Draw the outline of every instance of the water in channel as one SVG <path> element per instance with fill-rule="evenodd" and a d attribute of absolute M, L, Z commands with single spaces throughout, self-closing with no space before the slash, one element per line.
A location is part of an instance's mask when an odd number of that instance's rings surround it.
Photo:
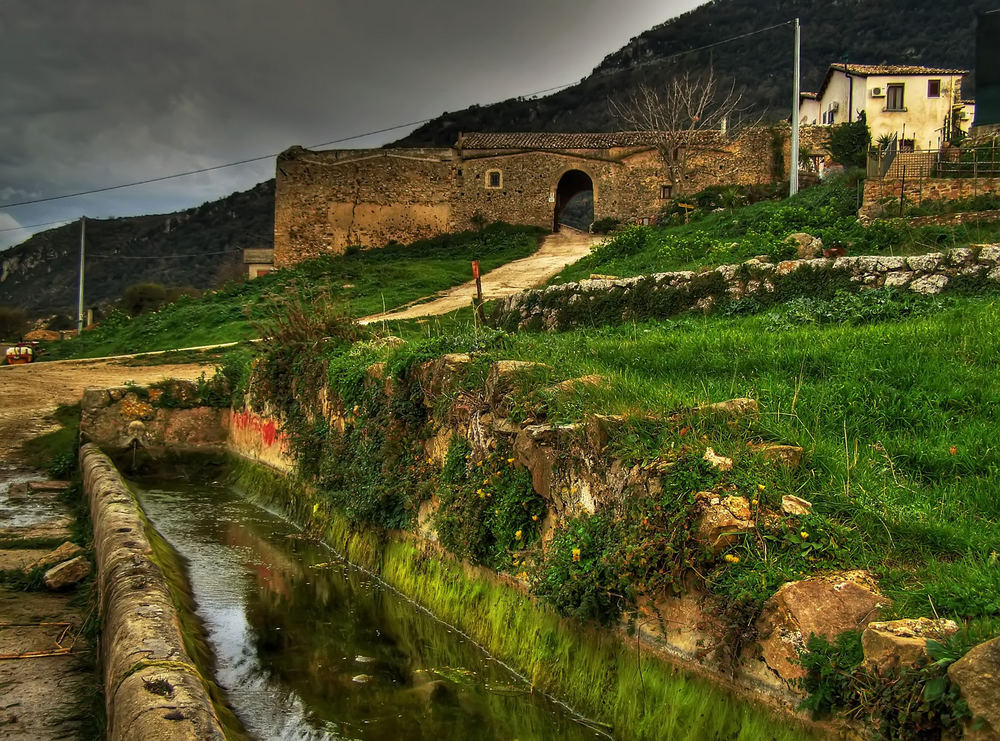
<path fill-rule="evenodd" d="M 251 736 L 258 739 L 434 739 L 573 741 L 606 737 L 576 720 L 564 708 L 540 695 L 465 638 L 362 571 L 337 558 L 328 548 L 304 538 L 294 526 L 218 483 L 194 482 L 181 478 L 140 479 L 133 486 L 151 522 L 186 563 L 187 578 L 207 640 L 215 655 L 215 680 L 226 692 L 227 700 Z"/>

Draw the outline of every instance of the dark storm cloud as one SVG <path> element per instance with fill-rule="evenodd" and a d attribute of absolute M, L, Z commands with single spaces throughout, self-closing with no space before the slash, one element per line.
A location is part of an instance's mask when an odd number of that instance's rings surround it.
<path fill-rule="evenodd" d="M 0 7 L 0 65 L 0 202 L 19 201 L 158 176 L 282 150 L 293 144 L 311 144 L 428 117 L 476 103 L 486 103 L 581 79 L 606 55 L 638 33 L 696 5 L 696 0 L 565 0 L 470 3 L 453 0 L 338 2 L 314 0 L 75 0 L 4 0 Z M 268 162 L 99 195 L 0 210 L 0 229 L 87 215 L 98 217 L 173 210 L 215 198 L 272 176 L 273 162 Z M 0 248 L 23 240 L 27 232 L 0 231 Z M 403 135 L 400 131 L 347 145 L 376 145 Z"/>

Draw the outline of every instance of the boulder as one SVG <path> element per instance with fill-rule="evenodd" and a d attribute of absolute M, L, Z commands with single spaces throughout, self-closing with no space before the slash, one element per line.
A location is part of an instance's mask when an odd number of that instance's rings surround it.
<path fill-rule="evenodd" d="M 488 372 L 484 387 L 485 398 L 492 406 L 496 406 L 518 386 L 518 380 L 535 373 L 550 369 L 548 365 L 525 361 L 504 360 L 493 363 Z"/>
<path fill-rule="evenodd" d="M 698 539 L 706 544 L 715 554 L 735 544 L 741 535 L 754 529 L 749 502 L 743 496 L 729 496 L 721 498 L 712 492 L 701 492 L 696 495 L 696 501 L 702 502 L 702 509 L 697 523 L 696 530 Z"/>
<path fill-rule="evenodd" d="M 786 238 L 786 242 L 795 246 L 797 256 L 801 259 L 807 259 L 816 258 L 822 255 L 823 249 L 823 244 L 822 240 L 807 233 L 793 233 Z"/>
<path fill-rule="evenodd" d="M 38 568 L 48 568 L 54 565 L 62 563 L 75 558 L 83 554 L 85 550 L 78 545 L 68 541 L 34 561 L 26 569 L 31 570 Z"/>
<path fill-rule="evenodd" d="M 726 416 L 736 418 L 747 418 L 756 419 L 759 413 L 759 406 L 756 400 L 748 398 L 736 398 L 715 403 L 697 407 L 694 411 L 704 415 L 713 415 Z"/>
<path fill-rule="evenodd" d="M 932 274 L 923 276 L 912 281 L 909 285 L 910 290 L 923 295 L 932 295 L 940 293 L 950 281 L 946 275 Z"/>
<path fill-rule="evenodd" d="M 432 408 L 437 400 L 457 387 L 467 367 L 471 361 L 471 357 L 467 354 L 457 353 L 450 353 L 420 365 L 417 370 L 417 374 L 424 397 L 425 406 Z"/>
<path fill-rule="evenodd" d="M 789 681 L 803 677 L 805 673 L 798 663 L 799 654 L 805 650 L 806 641 L 813 634 L 832 640 L 839 634 L 849 630 L 863 630 L 890 601 L 879 594 L 871 577 L 866 572 L 847 572 L 839 574 L 786 583 L 766 603 L 756 623 L 758 642 L 764 662 L 782 679 Z"/>
<path fill-rule="evenodd" d="M 703 459 L 713 467 L 718 469 L 724 472 L 732 470 L 734 464 L 732 459 L 727 457 L 716 454 L 713 448 L 710 447 L 706 449 Z"/>
<path fill-rule="evenodd" d="M 973 716 L 973 722 L 966 726 L 964 738 L 970 741 L 995 741 L 1000 738 L 1000 651 L 1000 636 L 974 647 L 962 658 L 952 664 L 948 670 L 948 676 L 959 688 Z"/>
<path fill-rule="evenodd" d="M 605 386 L 606 382 L 602 375 L 592 374 L 565 380 L 551 386 L 546 390 L 552 393 L 570 393 L 577 389 L 590 388 L 597 388 Z"/>
<path fill-rule="evenodd" d="M 788 468 L 795 468 L 799 466 L 802 460 L 803 454 L 803 450 L 800 446 L 769 443 L 762 443 L 760 444 L 752 443 L 747 446 L 755 453 L 762 455 L 766 460 Z"/>
<path fill-rule="evenodd" d="M 27 489 L 31 492 L 41 492 L 48 493 L 61 492 L 67 490 L 70 485 L 70 481 L 52 480 L 46 481 L 32 481 L 27 483 Z"/>
<path fill-rule="evenodd" d="M 75 585 L 88 576 L 91 570 L 89 561 L 83 556 L 78 556 L 49 569 L 44 575 L 43 580 L 48 590 L 58 591 Z"/>
<path fill-rule="evenodd" d="M 812 503 L 802 498 L 792 495 L 783 495 L 781 502 L 781 509 L 784 514 L 795 516 L 803 516 L 811 514 L 812 510 Z"/>
<path fill-rule="evenodd" d="M 866 665 L 883 673 L 901 667 L 913 666 L 927 654 L 926 647 L 928 638 L 939 640 L 957 632 L 958 626 L 953 621 L 944 619 L 933 620 L 926 618 L 918 618 L 869 623 L 862 635 L 862 643 Z"/>

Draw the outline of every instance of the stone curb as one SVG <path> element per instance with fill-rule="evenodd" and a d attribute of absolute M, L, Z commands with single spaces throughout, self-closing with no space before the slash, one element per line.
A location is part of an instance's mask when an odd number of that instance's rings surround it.
<path fill-rule="evenodd" d="M 110 459 L 91 443 L 80 448 L 79 460 L 94 529 L 100 614 L 102 618 L 101 650 L 108 727 L 107 738 L 114 741 L 226 739 L 202 678 L 184 647 L 179 620 L 164 575 L 152 558 L 138 504 Z"/>

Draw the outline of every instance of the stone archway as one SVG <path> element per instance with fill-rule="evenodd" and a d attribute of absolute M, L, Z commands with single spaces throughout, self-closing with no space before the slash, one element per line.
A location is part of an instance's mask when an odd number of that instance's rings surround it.
<path fill-rule="evenodd" d="M 557 184 L 555 195 L 555 204 L 553 222 L 553 231 L 558 232 L 567 208 L 572 203 L 580 207 L 581 213 L 588 213 L 588 207 L 585 199 L 589 193 L 589 221 L 585 217 L 577 223 L 567 225 L 587 232 L 593 219 L 593 212 L 595 188 L 591 176 L 582 170 L 572 169 L 563 174 Z"/>

